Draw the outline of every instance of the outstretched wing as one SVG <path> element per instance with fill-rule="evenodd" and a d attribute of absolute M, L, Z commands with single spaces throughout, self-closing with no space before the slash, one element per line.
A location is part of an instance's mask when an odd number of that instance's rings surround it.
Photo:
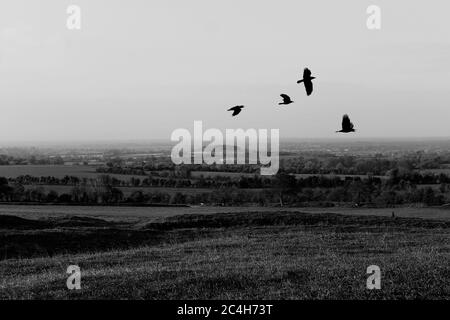
<path fill-rule="evenodd" d="M 310 81 L 304 81 L 304 85 L 306 90 L 307 95 L 310 96 L 313 91 L 313 85 L 312 81 L 308 80 Z"/>
<path fill-rule="evenodd" d="M 234 116 L 238 115 L 241 111 L 243 109 L 238 108 L 236 109 L 234 109 L 233 112 L 232 116 Z"/>
<path fill-rule="evenodd" d="M 233 114 L 232 115 L 234 116 L 240 113 L 243 107 L 244 109 L 244 106 L 242 105 L 238 105 L 240 106 L 235 106 L 228 109 L 228 111 L 233 111 Z"/>
<path fill-rule="evenodd" d="M 288 95 L 284 94 L 280 94 L 280 95 L 283 99 L 284 102 L 289 102 L 290 101 L 290 97 Z"/>
<path fill-rule="evenodd" d="M 348 130 L 352 128 L 353 128 L 353 124 L 352 124 L 348 115 L 346 113 L 343 117 L 342 122 L 342 129 L 344 130 Z"/>
<path fill-rule="evenodd" d="M 243 108 L 245 106 L 239 105 L 237 106 L 235 106 L 228 109 L 228 111 L 237 110 L 239 110 Z"/>
<path fill-rule="evenodd" d="M 303 74 L 303 79 L 306 79 L 311 77 L 311 71 L 307 68 L 305 68 Z"/>

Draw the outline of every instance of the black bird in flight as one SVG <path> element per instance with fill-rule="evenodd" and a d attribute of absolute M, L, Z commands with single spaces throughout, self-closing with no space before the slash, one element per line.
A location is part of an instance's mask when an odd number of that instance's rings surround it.
<path fill-rule="evenodd" d="M 232 116 L 236 116 L 237 115 L 241 112 L 244 107 L 243 105 L 238 105 L 240 106 L 235 106 L 231 108 L 230 108 L 226 111 L 233 111 Z"/>
<path fill-rule="evenodd" d="M 299 83 L 303 82 L 308 96 L 313 92 L 313 85 L 312 80 L 316 78 L 315 77 L 311 77 L 311 71 L 307 68 L 305 68 L 303 74 L 303 78 L 302 80 L 298 80 L 297 83 Z"/>
<path fill-rule="evenodd" d="M 289 96 L 285 94 L 283 94 L 279 95 L 283 98 L 283 102 L 280 102 L 279 105 L 287 105 L 293 103 L 293 102 Z"/>
<path fill-rule="evenodd" d="M 343 117 L 342 122 L 342 129 L 335 132 L 340 132 L 344 133 L 355 132 L 354 126 L 352 122 L 351 122 L 349 117 L 346 113 Z"/>

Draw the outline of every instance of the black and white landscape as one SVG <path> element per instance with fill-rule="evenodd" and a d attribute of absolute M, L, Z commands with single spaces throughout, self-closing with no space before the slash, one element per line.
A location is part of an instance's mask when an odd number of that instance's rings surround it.
<path fill-rule="evenodd" d="M 450 5 L 445 1 L 370 1 L 242 1 L 178 0 L 126 1 L 98 0 L 50 1 L 1 0 L 0 9 L 0 300 L 32 299 L 268 300 L 414 300 L 450 299 L 450 88 L 450 23 L 447 18 Z"/>

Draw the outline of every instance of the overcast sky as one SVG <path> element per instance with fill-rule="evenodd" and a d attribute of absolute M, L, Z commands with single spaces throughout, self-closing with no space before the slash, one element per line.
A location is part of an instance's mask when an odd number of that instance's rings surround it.
<path fill-rule="evenodd" d="M 1 0 L 0 8 L 0 141 L 49 140 L 149 139 L 156 138 L 169 139 L 172 131 L 178 128 L 193 129 L 193 120 L 203 120 L 205 128 L 279 128 L 281 137 L 313 138 L 335 137 L 344 113 L 349 113 L 360 137 L 423 137 L 450 136 L 450 5 L 448 0 L 354 0 L 336 1 L 270 0 L 71 0 Z M 71 31 L 66 28 L 67 8 L 71 4 L 80 5 L 82 12 L 81 30 Z M 379 31 L 367 30 L 367 7 L 372 4 L 380 5 L 383 25 Z M 307 65 L 316 77 L 314 95 L 307 97 L 302 86 L 295 84 Z M 289 94 L 296 103 L 286 107 L 278 107 L 280 93 Z M 237 117 L 233 118 L 226 108 L 242 103 L 248 107 Z"/>

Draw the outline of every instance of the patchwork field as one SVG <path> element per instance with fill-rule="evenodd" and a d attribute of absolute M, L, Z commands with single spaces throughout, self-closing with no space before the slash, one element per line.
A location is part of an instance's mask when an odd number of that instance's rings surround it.
<path fill-rule="evenodd" d="M 234 212 L 229 208 L 215 208 L 229 211 L 224 213 L 202 212 L 202 208 L 170 208 L 173 212 L 156 212 L 167 208 L 134 208 L 134 216 L 123 219 L 124 208 L 118 208 L 123 214 L 113 214 L 114 208 L 90 207 L 66 209 L 64 214 L 55 207 L 43 207 L 41 212 L 28 215 L 25 209 L 17 214 L 6 214 L 6 208 L 2 205 L 0 219 L 0 299 L 20 298 L 25 299 L 47 298 L 70 299 L 118 298 L 133 299 L 372 299 L 450 299 L 450 220 L 434 213 L 434 219 L 403 217 L 392 218 L 381 212 L 372 214 L 355 211 L 351 214 L 325 213 L 314 210 L 307 212 L 296 210 L 259 210 Z M 373 291 L 366 289 L 366 268 L 370 265 L 379 265 L 382 273 L 382 289 Z M 71 291 L 66 288 L 66 267 L 77 264 L 82 271 L 81 290 Z"/>
<path fill-rule="evenodd" d="M 45 176 L 52 176 L 58 178 L 63 178 L 66 176 L 75 176 L 79 178 L 94 178 L 104 173 L 96 173 L 96 166 L 68 165 L 9 165 L 7 166 L 0 166 L 0 177 L 13 178 L 23 175 L 28 175 L 36 177 Z M 134 176 L 132 175 L 110 174 L 109 175 L 118 179 L 123 179 L 127 180 Z M 142 176 L 133 175 L 136 177 L 142 178 Z"/>

